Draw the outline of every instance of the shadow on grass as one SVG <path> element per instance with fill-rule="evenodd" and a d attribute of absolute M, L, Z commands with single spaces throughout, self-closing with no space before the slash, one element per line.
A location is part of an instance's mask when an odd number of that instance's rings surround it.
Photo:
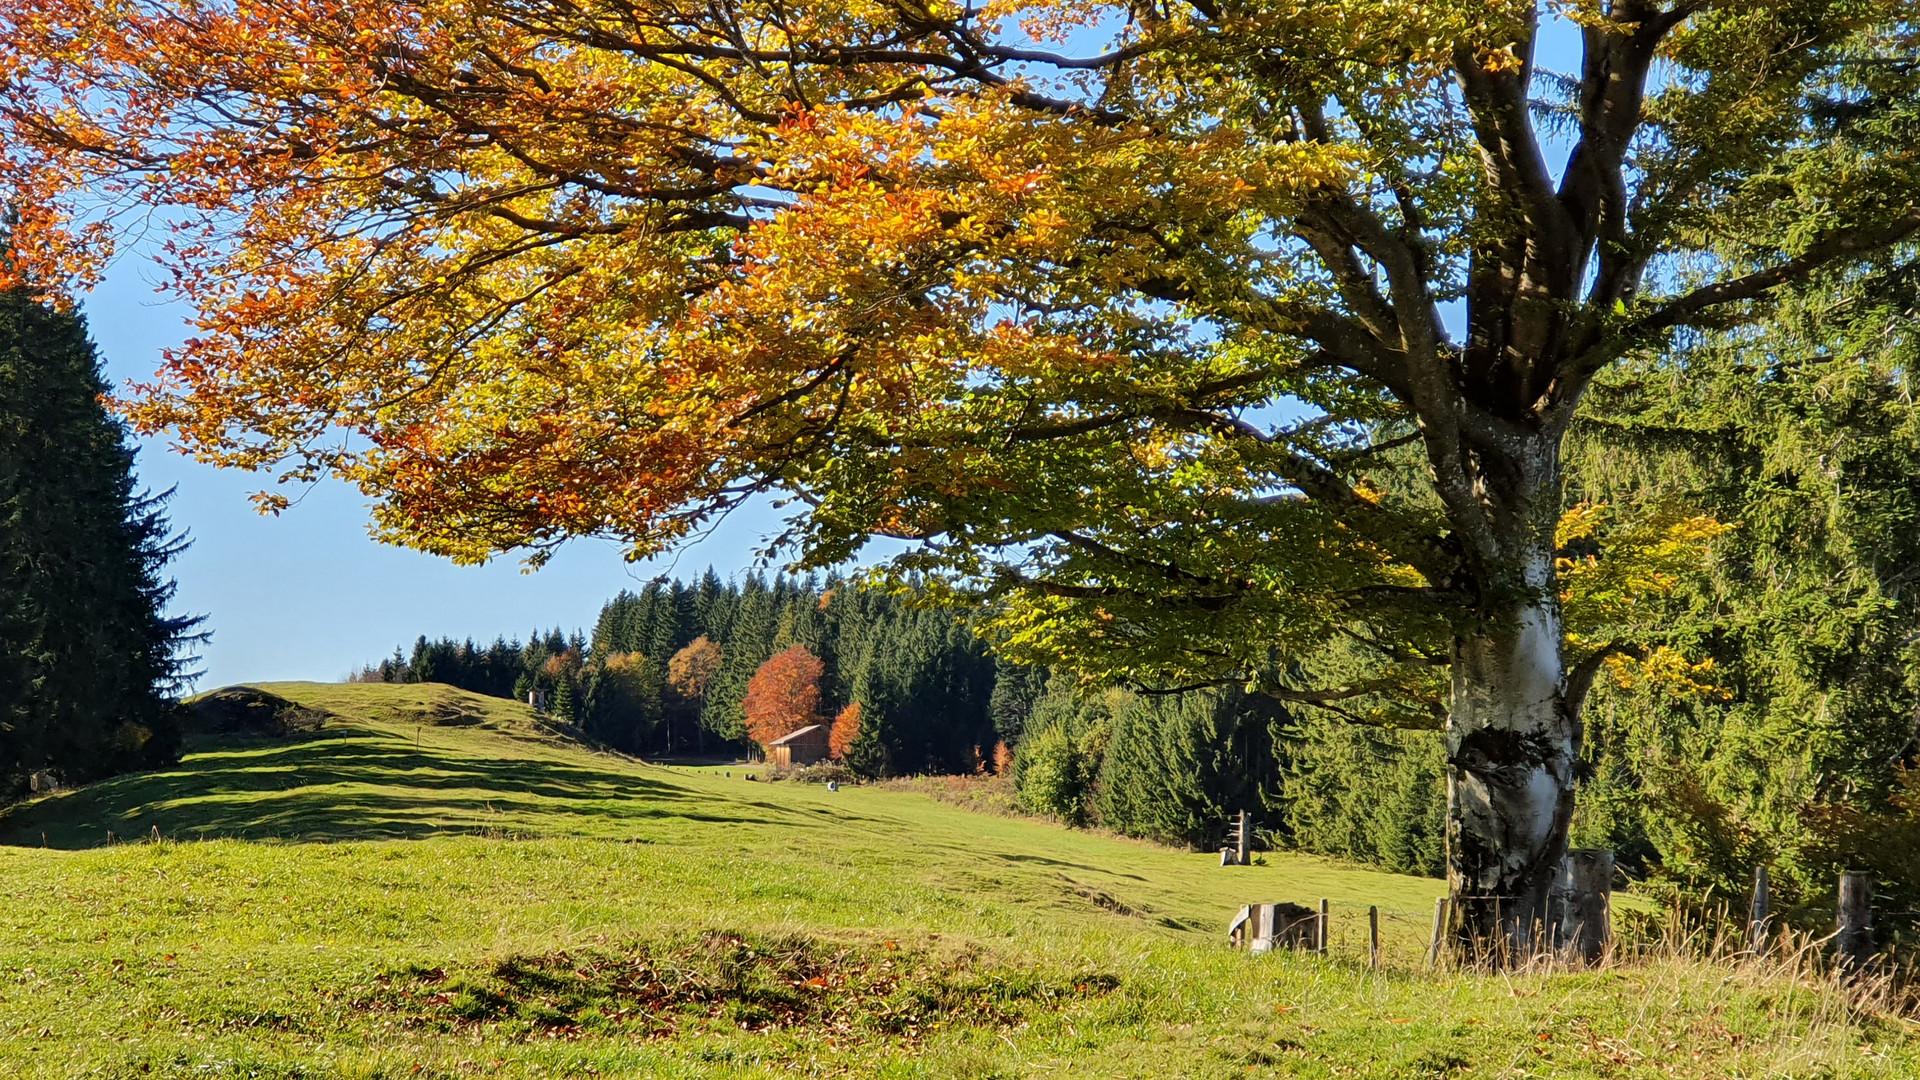
<path fill-rule="evenodd" d="M 77 849 L 148 836 L 155 827 L 166 838 L 226 837 L 330 842 L 379 839 L 412 839 L 452 833 L 529 836 L 561 834 L 620 835 L 626 826 L 664 818 L 755 824 L 778 824 L 730 801 L 720 804 L 693 791 L 642 776 L 551 760 L 518 760 L 438 753 L 363 730 L 340 728 L 289 741 L 236 740 L 203 742 L 174 769 L 126 776 L 13 809 L 0 818 L 0 845 Z M 756 808 L 786 818 L 786 809 L 759 803 Z"/>
<path fill-rule="evenodd" d="M 988 852 L 994 857 L 1010 862 L 1035 864 L 1059 868 L 1068 868 L 1105 874 L 1110 876 L 1145 881 L 1149 880 L 1139 874 L 1115 870 L 1109 866 L 1098 866 L 1092 864 L 1068 861 L 1039 855 L 1001 852 Z"/>

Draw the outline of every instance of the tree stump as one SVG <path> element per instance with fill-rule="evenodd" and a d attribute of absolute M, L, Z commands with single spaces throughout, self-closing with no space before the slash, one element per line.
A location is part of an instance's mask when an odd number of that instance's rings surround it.
<path fill-rule="evenodd" d="M 1595 849 L 1577 849 L 1568 852 L 1563 864 L 1560 881 L 1555 890 L 1560 901 L 1560 920 L 1553 936 L 1556 946 L 1569 962 L 1590 965 L 1602 960 L 1610 940 L 1610 896 L 1615 857 L 1611 851 Z"/>
<path fill-rule="evenodd" d="M 1277 947 L 1300 949 L 1315 947 L 1317 914 L 1307 907 L 1290 903 L 1255 902 L 1242 906 L 1229 925 L 1230 942 L 1237 948 L 1247 948 L 1254 952 L 1265 952 Z"/>

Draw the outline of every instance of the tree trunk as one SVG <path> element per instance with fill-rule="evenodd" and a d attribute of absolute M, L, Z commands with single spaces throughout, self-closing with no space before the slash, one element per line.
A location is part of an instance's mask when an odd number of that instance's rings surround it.
<path fill-rule="evenodd" d="M 1452 657 L 1452 698 L 1445 739 L 1449 766 L 1448 857 L 1454 945 L 1465 962 L 1503 964 L 1528 956 L 1544 939 L 1549 895 L 1565 855 L 1579 742 L 1576 719 L 1568 701 L 1551 524 L 1535 521 L 1507 550 L 1515 571 L 1488 576 L 1507 582 L 1456 635 Z"/>

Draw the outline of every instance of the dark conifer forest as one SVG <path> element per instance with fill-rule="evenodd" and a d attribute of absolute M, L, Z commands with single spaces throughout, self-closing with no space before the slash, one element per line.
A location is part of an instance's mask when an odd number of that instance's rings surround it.
<path fill-rule="evenodd" d="M 510 642 L 419 641 L 361 676 L 394 682 L 433 681 L 524 701 L 534 694 L 545 708 L 605 745 L 637 755 L 735 753 L 749 748 L 742 705 L 750 678 L 776 653 L 800 644 L 823 662 L 820 721 L 824 723 L 852 701 L 863 705 L 862 733 L 847 755 L 849 763 L 870 775 L 976 772 L 1008 730 L 1017 737 L 1019 716 L 995 718 L 996 667 L 983 642 L 964 617 L 948 609 L 920 606 L 890 592 L 849 586 L 841 581 L 753 575 L 728 583 L 710 571 L 697 582 L 658 582 L 617 596 L 604 606 L 590 636 L 555 629 Z M 718 665 L 698 686 L 674 677 L 675 659 L 717 645 Z"/>
<path fill-rule="evenodd" d="M 13 799 L 48 781 L 69 785 L 172 761 L 180 745 L 173 698 L 181 683 L 197 620 L 165 614 L 174 586 L 164 575 L 166 564 L 185 544 L 169 527 L 164 511 L 165 496 L 138 492 L 132 474 L 134 454 L 123 428 L 101 404 L 107 388 L 82 320 L 15 291 L 0 294 L 0 802 Z"/>

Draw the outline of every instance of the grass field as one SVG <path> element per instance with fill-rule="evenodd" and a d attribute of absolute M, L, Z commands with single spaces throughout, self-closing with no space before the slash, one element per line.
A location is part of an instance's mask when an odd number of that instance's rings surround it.
<path fill-rule="evenodd" d="M 659 767 L 587 751 L 541 729 L 523 706 L 437 687 L 277 684 L 265 688 L 334 715 L 318 733 L 282 740 L 232 739 L 195 746 L 176 770 L 129 777 L 14 808 L 0 825 L 0 1077 L 878 1076 L 883 1077 L 1920 1077 L 1920 1038 L 1906 1020 L 1849 1011 L 1835 992 L 1778 976 L 1662 960 L 1594 973 L 1502 977 L 1418 970 L 1437 883 L 1276 854 L 1263 867 L 1218 868 L 1216 858 L 948 806 L 916 792 L 748 781 L 740 768 Z M 1224 947 L 1224 923 L 1241 901 L 1333 902 L 1333 955 L 1249 957 Z M 1364 908 L 1382 908 L 1388 961 L 1377 973 L 1363 964 Z"/>

